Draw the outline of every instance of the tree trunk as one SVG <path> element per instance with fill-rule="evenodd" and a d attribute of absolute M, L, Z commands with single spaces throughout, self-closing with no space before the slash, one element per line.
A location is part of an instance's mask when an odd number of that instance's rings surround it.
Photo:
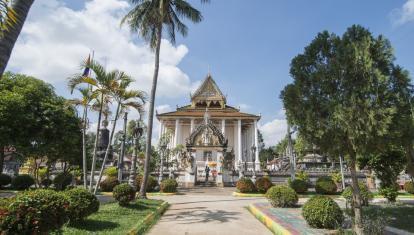
<path fill-rule="evenodd" d="M 150 171 L 149 166 L 150 166 L 149 162 L 151 157 L 151 151 L 152 143 L 151 145 L 152 137 L 153 124 L 154 110 L 155 100 L 157 84 L 159 68 L 160 51 L 162 31 L 162 25 L 158 26 L 157 39 L 155 54 L 155 66 L 154 70 L 152 87 L 151 92 L 149 107 L 148 120 L 147 131 L 146 146 L 145 153 L 144 174 L 140 189 L 139 196 L 141 198 L 146 198 L 146 187 Z"/>
<path fill-rule="evenodd" d="M 87 168 L 86 149 L 86 138 L 87 120 L 87 110 L 88 106 L 86 105 L 85 104 L 84 110 L 84 114 L 83 119 L 84 123 L 82 135 L 82 151 L 83 151 L 82 155 L 83 173 L 84 188 L 87 189 Z"/>
<path fill-rule="evenodd" d="M 92 160 L 91 168 L 90 181 L 89 190 L 92 191 L 93 187 L 94 178 L 95 164 L 96 166 L 97 151 L 99 140 L 99 135 L 101 122 L 103 105 L 104 95 L 102 94 L 98 118 L 98 121 L 96 135 L 94 147 L 94 150 Z"/>
<path fill-rule="evenodd" d="M 121 182 L 123 178 L 123 161 L 125 153 L 125 143 L 127 135 L 126 133 L 127 123 L 127 117 L 128 113 L 127 112 L 124 114 L 124 118 L 123 135 L 123 139 L 121 145 L 121 153 L 118 159 L 118 178 L 119 182 Z"/>
<path fill-rule="evenodd" d="M 4 147 L 1 143 L 0 146 L 0 174 L 3 173 L 4 161 L 4 155 L 5 157 L 4 151 Z"/>
<path fill-rule="evenodd" d="M 350 154 L 350 166 L 349 164 L 351 174 L 353 194 L 353 201 L 352 205 L 354 216 L 354 223 L 353 228 L 354 232 L 358 235 L 363 235 L 362 222 L 362 214 L 361 207 L 362 203 L 360 191 L 358 184 L 358 181 L 356 169 L 356 153 L 354 152 Z"/>
<path fill-rule="evenodd" d="M 12 51 L 22 29 L 29 11 L 34 1 L 35 0 L 14 0 L 12 6 L 17 15 L 18 21 L 11 27 L 10 27 L 9 31 L 5 32 L 4 37 L 0 39 L 0 80 L 6 68 L 11 55 Z"/>
<path fill-rule="evenodd" d="M 134 145 L 135 143 L 133 157 L 131 167 L 129 179 L 129 183 L 135 190 L 136 188 L 135 182 L 136 176 L 136 170 L 137 160 L 139 149 L 139 139 L 137 136 L 134 140 Z"/>
<path fill-rule="evenodd" d="M 406 152 L 407 166 L 406 168 L 407 172 L 413 180 L 414 176 L 414 147 L 412 142 L 410 140 L 410 143 L 406 144 L 406 148 L 405 146 Z"/>
<path fill-rule="evenodd" d="M 110 136 L 108 144 L 106 150 L 104 158 L 102 164 L 98 179 L 96 185 L 95 184 L 94 194 L 96 194 L 103 174 L 103 172 L 105 168 L 105 164 L 109 155 L 109 153 L 111 146 L 112 141 L 114 134 L 117 121 L 119 114 L 121 103 L 122 102 L 119 102 L 117 107 L 114 121 Z"/>

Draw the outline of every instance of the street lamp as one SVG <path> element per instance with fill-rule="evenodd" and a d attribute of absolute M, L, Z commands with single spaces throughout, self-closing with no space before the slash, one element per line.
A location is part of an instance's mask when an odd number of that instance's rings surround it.
<path fill-rule="evenodd" d="M 164 157 L 166 153 L 167 149 L 167 146 L 164 142 L 161 146 L 160 144 L 159 150 L 160 148 L 160 170 L 159 175 L 158 182 L 160 185 L 163 179 L 163 171 Z"/>
<path fill-rule="evenodd" d="M 252 153 L 253 167 L 253 172 L 252 181 L 255 182 L 256 178 L 255 162 L 256 155 L 255 154 L 257 149 L 255 145 L 254 144 L 251 148 Z"/>

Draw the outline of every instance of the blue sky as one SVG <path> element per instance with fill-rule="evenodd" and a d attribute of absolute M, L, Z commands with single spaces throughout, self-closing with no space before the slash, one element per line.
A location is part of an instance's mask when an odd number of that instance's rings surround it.
<path fill-rule="evenodd" d="M 188 103 L 190 92 L 205 78 L 209 67 L 212 75 L 224 93 L 228 95 L 228 103 L 235 106 L 240 106 L 243 111 L 262 115 L 261 128 L 265 135 L 267 144 L 274 144 L 285 134 L 286 126 L 279 95 L 284 86 L 292 81 L 289 75 L 289 65 L 292 58 L 302 51 L 318 33 L 325 30 L 341 35 L 351 24 L 360 24 L 370 29 L 375 35 L 383 34 L 390 40 L 394 48 L 398 63 L 414 75 L 414 1 L 396 0 L 389 1 L 367 0 L 363 1 L 351 0 L 343 1 L 321 0 L 284 1 L 264 0 L 257 1 L 237 0 L 212 0 L 210 4 L 201 4 L 197 1 L 191 1 L 204 14 L 204 21 L 195 25 L 189 23 L 189 35 L 185 38 L 178 37 L 176 46 L 167 45 L 163 57 L 165 61 L 165 70 L 162 75 L 157 106 L 160 111 L 170 111 L 177 105 L 184 105 Z M 71 74 L 75 73 L 81 59 L 92 49 L 96 50 L 97 59 L 111 68 L 120 67 L 137 75 L 137 87 L 148 90 L 151 72 L 151 53 L 145 48 L 145 44 L 134 35 L 129 35 L 126 28 L 120 29 L 118 20 L 129 8 L 128 3 L 121 0 L 96 0 L 92 1 L 70 0 L 38 0 L 13 55 L 9 69 L 34 75 L 55 85 L 58 93 L 68 97 L 69 94 L 65 86 L 65 78 Z"/>

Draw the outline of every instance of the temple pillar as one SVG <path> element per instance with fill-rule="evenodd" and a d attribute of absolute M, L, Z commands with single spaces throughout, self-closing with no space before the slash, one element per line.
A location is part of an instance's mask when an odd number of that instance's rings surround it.
<path fill-rule="evenodd" d="M 226 123 L 225 119 L 222 119 L 221 125 L 222 131 L 223 136 L 225 137 L 225 123 Z"/>
<path fill-rule="evenodd" d="M 243 161 L 242 156 L 242 134 L 241 121 L 240 118 L 237 122 L 237 147 L 238 145 L 237 151 L 238 161 L 241 162 Z"/>
<path fill-rule="evenodd" d="M 260 152 L 258 140 L 258 135 L 257 120 L 254 120 L 254 138 L 256 150 L 255 153 L 255 169 L 256 171 L 260 171 L 260 167 L 259 150 Z"/>
<path fill-rule="evenodd" d="M 190 135 L 193 133 L 194 129 L 194 121 L 193 117 L 190 121 Z"/>
<path fill-rule="evenodd" d="M 173 143 L 174 146 L 172 147 L 175 148 L 179 143 L 179 138 L 178 140 L 179 136 L 180 127 L 179 123 L 180 119 L 176 119 L 175 124 L 174 142 Z"/>

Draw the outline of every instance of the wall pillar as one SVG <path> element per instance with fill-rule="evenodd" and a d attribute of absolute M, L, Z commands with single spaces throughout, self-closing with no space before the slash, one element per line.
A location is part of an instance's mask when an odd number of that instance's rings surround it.
<path fill-rule="evenodd" d="M 255 120 L 254 123 L 254 138 L 256 150 L 255 155 L 255 169 L 256 171 L 260 171 L 260 167 L 259 150 L 260 152 L 258 140 L 258 135 L 257 120 Z"/>
<path fill-rule="evenodd" d="M 190 135 L 193 133 L 194 129 L 194 121 L 193 117 L 190 121 Z"/>
<path fill-rule="evenodd" d="M 175 122 L 175 129 L 173 147 L 174 149 L 179 143 L 179 137 L 180 127 L 179 123 L 180 119 L 176 119 Z"/>
<path fill-rule="evenodd" d="M 237 122 L 237 146 L 238 144 L 237 154 L 239 162 L 242 162 L 243 161 L 242 156 L 242 134 L 241 121 L 240 118 Z"/>
<path fill-rule="evenodd" d="M 221 127 L 222 129 L 222 133 L 224 137 L 225 135 L 225 126 L 226 122 L 225 119 L 222 119 Z"/>

